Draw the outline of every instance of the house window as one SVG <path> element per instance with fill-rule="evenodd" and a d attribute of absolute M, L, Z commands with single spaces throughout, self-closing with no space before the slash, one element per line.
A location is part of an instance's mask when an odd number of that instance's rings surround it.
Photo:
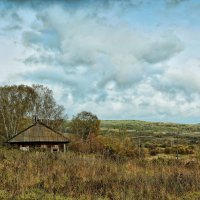
<path fill-rule="evenodd" d="M 54 152 L 59 152 L 59 146 L 58 145 L 54 145 L 51 147 L 51 151 Z"/>

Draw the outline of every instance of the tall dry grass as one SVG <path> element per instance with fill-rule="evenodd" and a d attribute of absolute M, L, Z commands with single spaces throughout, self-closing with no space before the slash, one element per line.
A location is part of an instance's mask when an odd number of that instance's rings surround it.
<path fill-rule="evenodd" d="M 197 159 L 193 161 L 170 160 L 158 159 L 153 160 L 131 159 L 111 159 L 100 154 L 89 154 L 69 152 L 52 154 L 47 152 L 22 152 L 18 150 L 2 148 L 0 150 L 0 199 L 24 199 L 28 200 L 39 199 L 57 199 L 61 200 L 66 199 L 70 200 L 74 199 L 103 200 L 109 199 L 118 200 L 124 199 L 137 200 L 150 200 L 183 199 L 187 197 L 191 199 L 200 197 L 200 172 L 200 163 Z"/>

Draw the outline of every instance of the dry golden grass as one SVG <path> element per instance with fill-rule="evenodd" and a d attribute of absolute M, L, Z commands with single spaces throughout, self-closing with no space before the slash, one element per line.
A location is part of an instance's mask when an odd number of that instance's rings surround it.
<path fill-rule="evenodd" d="M 168 159 L 157 159 L 147 160 L 129 159 L 125 160 L 120 158 L 112 159 L 99 154 L 92 154 L 76 153 L 72 152 L 52 154 L 47 152 L 23 152 L 16 150 L 1 148 L 0 151 L 0 199 L 60 199 L 86 199 L 90 200 L 103 199 L 110 199 L 119 200 L 123 199 L 138 200 L 150 200 L 183 199 L 187 197 L 190 199 L 198 199 L 200 196 L 200 171 L 200 163 L 197 158 L 190 162 L 182 160 Z"/>

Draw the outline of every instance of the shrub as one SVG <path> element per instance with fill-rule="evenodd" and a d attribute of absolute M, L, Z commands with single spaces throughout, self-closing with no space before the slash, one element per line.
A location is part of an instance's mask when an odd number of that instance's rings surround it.
<path fill-rule="evenodd" d="M 152 156 L 154 156 L 160 153 L 160 149 L 158 148 L 151 148 L 153 149 L 149 149 L 149 154 Z"/>
<path fill-rule="evenodd" d="M 166 147 L 164 151 L 166 154 L 170 154 L 173 153 L 173 154 L 177 153 L 185 155 L 190 154 L 194 154 L 194 148 L 191 146 L 177 146 L 175 147 Z"/>

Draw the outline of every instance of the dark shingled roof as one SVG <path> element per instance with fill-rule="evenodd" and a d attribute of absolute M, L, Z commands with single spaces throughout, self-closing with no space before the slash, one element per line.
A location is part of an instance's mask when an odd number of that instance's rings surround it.
<path fill-rule="evenodd" d="M 8 140 L 8 143 L 57 143 L 68 143 L 69 141 L 67 138 L 60 133 L 52 129 L 41 122 L 39 121 L 36 122 L 36 123 L 31 126 L 20 132 L 16 135 L 12 137 L 12 138 Z"/>

